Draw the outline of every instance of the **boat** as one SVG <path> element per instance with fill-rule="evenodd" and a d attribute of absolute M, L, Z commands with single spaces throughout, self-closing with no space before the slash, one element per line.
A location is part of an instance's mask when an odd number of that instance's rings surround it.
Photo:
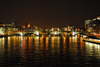
<path fill-rule="evenodd" d="M 85 38 L 84 37 L 83 41 L 94 43 L 100 44 L 100 38 L 98 38 L 94 36 L 89 36 Z"/>

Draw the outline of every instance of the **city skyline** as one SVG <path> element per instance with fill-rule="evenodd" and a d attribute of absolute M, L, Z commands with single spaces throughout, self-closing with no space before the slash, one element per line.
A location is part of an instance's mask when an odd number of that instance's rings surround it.
<path fill-rule="evenodd" d="M 61 67 L 65 66 L 70 67 L 90 67 L 88 66 L 94 67 L 98 67 L 100 64 L 100 0 L 0 0 L 0 67 L 32 67 L 36 66 L 39 67 L 41 66 L 46 67 Z"/>
<path fill-rule="evenodd" d="M 0 0 L 0 5 L 1 3 L 0 10 L 1 8 L 0 13 L 0 22 L 10 23 L 14 22 L 15 24 L 19 26 L 23 26 L 25 23 L 26 22 L 31 24 L 32 25 L 37 26 L 43 28 L 47 28 L 58 27 L 60 28 L 65 27 L 72 24 L 76 26 L 77 27 L 85 27 L 84 22 L 85 24 L 85 20 L 92 19 L 100 14 L 99 3 L 100 1 L 99 0 L 91 1 L 81 0 L 83 1 L 75 0 L 68 1 L 62 0 L 33 0 L 35 1 L 29 0 L 30 1 L 26 0 L 13 0 L 15 1 L 11 0 L 8 1 L 4 0 Z"/>

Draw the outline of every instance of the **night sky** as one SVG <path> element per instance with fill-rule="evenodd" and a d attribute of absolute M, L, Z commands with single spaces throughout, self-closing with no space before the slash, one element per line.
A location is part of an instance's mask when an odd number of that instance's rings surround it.
<path fill-rule="evenodd" d="M 84 27 L 85 21 L 85 20 L 90 19 L 92 19 L 99 15 L 100 15 L 100 0 L 0 0 L 0 22 L 9 23 L 15 22 L 14 23 L 16 24 L 14 25 L 22 26 L 20 25 L 25 25 L 25 22 L 29 23 L 33 26 L 37 26 L 43 28 L 48 28 L 57 27 L 61 27 L 59 28 L 65 27 L 69 25 L 73 25 L 72 24 L 76 26 L 77 27 Z"/>

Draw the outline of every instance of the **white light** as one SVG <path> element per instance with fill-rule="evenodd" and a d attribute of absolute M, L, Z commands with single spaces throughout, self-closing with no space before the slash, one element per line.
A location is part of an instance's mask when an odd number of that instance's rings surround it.
<path fill-rule="evenodd" d="M 96 18 L 99 20 L 100 20 L 100 18 Z"/>
<path fill-rule="evenodd" d="M 53 32 L 53 29 L 52 30 Z"/>
<path fill-rule="evenodd" d="M 55 35 L 57 35 L 57 32 L 55 32 Z"/>
<path fill-rule="evenodd" d="M 21 36 L 24 34 L 20 33 Z"/>
<path fill-rule="evenodd" d="M 75 35 L 74 31 L 72 34 L 73 35 Z"/>
<path fill-rule="evenodd" d="M 58 30 L 59 32 L 59 27 Z"/>
<path fill-rule="evenodd" d="M 36 35 L 39 35 L 39 32 L 37 30 Z"/>
<path fill-rule="evenodd" d="M 39 37 L 35 37 L 38 39 L 39 39 Z"/>
<path fill-rule="evenodd" d="M 77 37 L 77 35 L 74 36 Z"/>

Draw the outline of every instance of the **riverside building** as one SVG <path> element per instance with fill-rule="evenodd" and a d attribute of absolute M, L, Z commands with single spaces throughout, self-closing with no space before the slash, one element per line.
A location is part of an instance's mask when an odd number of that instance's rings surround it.
<path fill-rule="evenodd" d="M 87 31 L 88 33 L 89 31 L 92 35 L 99 36 L 100 36 L 100 16 L 97 16 L 97 17 L 91 20 L 85 20 L 85 27 Z"/>

